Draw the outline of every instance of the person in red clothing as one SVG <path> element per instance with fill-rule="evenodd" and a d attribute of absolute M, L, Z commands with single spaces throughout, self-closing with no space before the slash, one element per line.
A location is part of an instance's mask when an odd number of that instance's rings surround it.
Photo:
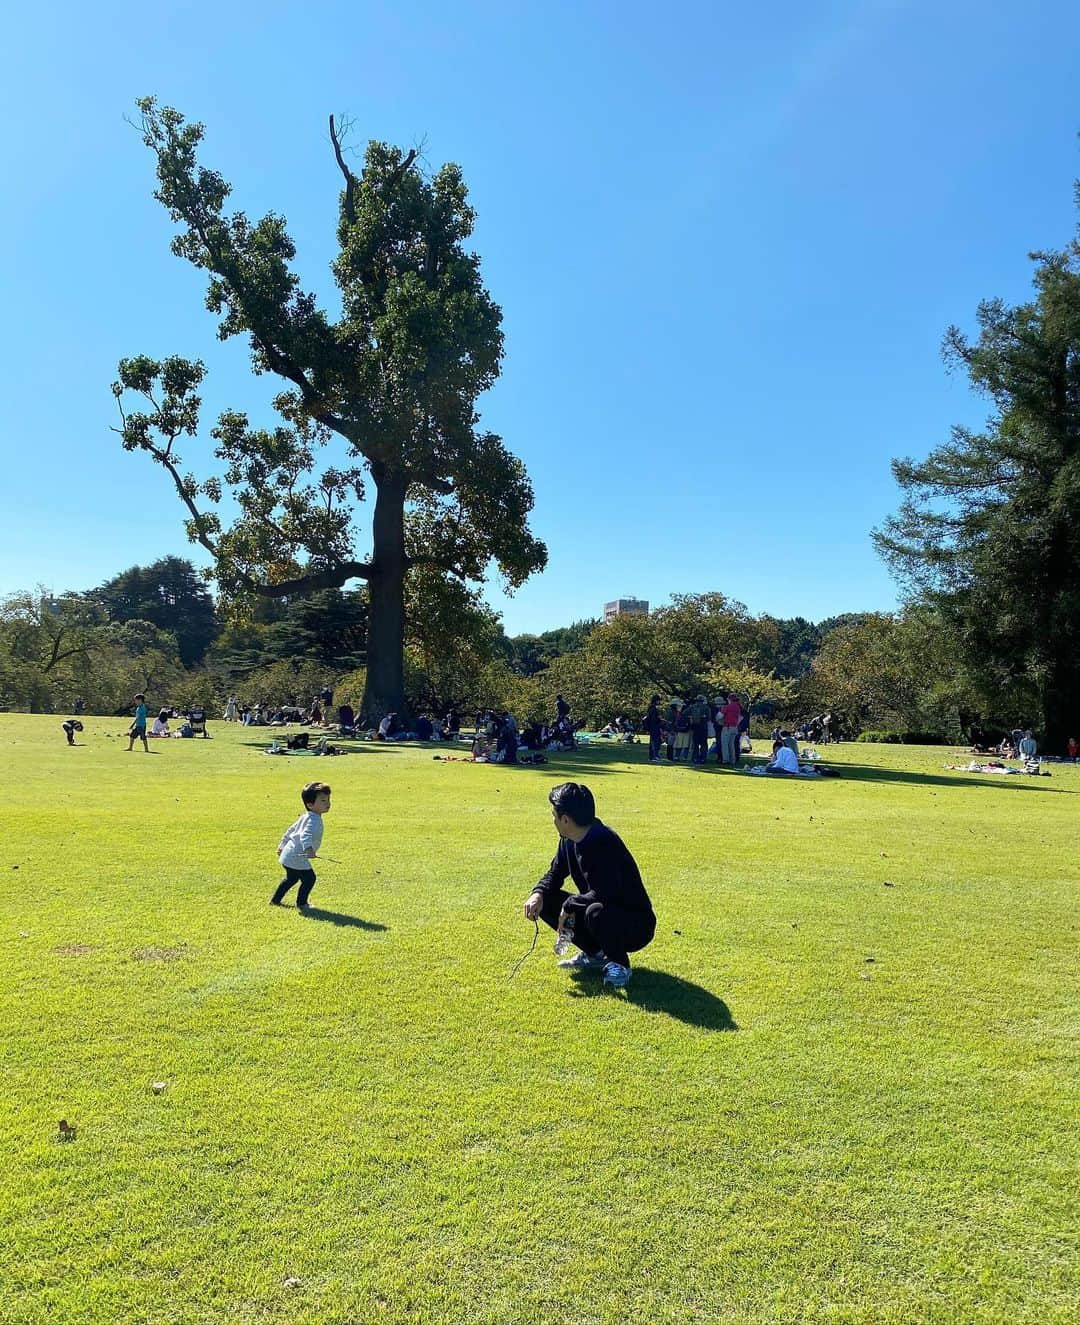
<path fill-rule="evenodd" d="M 1075 763 L 1080 757 L 1080 744 L 1075 737 L 1070 737 L 1067 743 L 1067 758 Z"/>
<path fill-rule="evenodd" d="M 739 727 L 742 716 L 742 707 L 735 693 L 731 691 L 722 709 L 720 743 L 721 760 L 724 765 L 737 768 L 739 761 L 740 747 L 740 736 Z"/>

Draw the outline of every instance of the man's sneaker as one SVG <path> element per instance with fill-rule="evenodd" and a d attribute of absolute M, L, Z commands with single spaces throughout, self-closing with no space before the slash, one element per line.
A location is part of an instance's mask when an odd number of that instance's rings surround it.
<path fill-rule="evenodd" d="M 607 962 L 603 969 L 603 984 L 612 986 L 614 988 L 625 988 L 631 977 L 631 969 L 616 962 Z"/>
<path fill-rule="evenodd" d="M 600 970 L 605 966 L 606 958 L 602 952 L 592 955 L 580 950 L 574 957 L 558 962 L 560 968 L 576 971 L 589 971 Z"/>

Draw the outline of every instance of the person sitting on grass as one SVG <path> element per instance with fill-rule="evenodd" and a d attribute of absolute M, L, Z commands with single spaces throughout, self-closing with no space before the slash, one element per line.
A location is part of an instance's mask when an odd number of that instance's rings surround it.
<path fill-rule="evenodd" d="M 169 713 L 167 709 L 162 709 L 157 716 L 150 733 L 151 737 L 157 738 L 170 737 L 169 720 Z"/>
<path fill-rule="evenodd" d="M 573 971 L 602 971 L 604 984 L 623 989 L 631 978 L 629 953 L 644 949 L 654 937 L 657 920 L 634 858 L 619 836 L 596 818 L 594 796 L 586 786 L 568 781 L 549 791 L 553 821 L 560 840 L 550 867 L 523 905 L 526 920 L 541 919 L 559 935 L 555 949 L 562 953 L 571 941 L 579 950 L 578 955 L 559 964 Z M 568 878 L 576 885 L 576 896 L 560 888 Z"/>
<path fill-rule="evenodd" d="M 768 774 L 784 776 L 798 776 L 800 772 L 798 759 L 794 751 L 781 741 L 773 741 L 773 757 L 767 764 L 765 770 Z"/>
<path fill-rule="evenodd" d="M 129 741 L 128 752 L 132 751 L 135 740 L 141 739 L 145 752 L 149 752 L 146 729 L 147 715 L 147 708 L 144 694 L 138 693 L 134 697 L 136 707 L 133 721 L 129 730 Z"/>
<path fill-rule="evenodd" d="M 310 863 L 315 859 L 323 836 L 322 818 L 330 809 L 331 788 L 323 782 L 310 782 L 303 787 L 301 795 L 305 811 L 285 832 L 278 846 L 278 859 L 286 872 L 271 899 L 271 905 L 280 905 L 284 897 L 294 885 L 299 885 L 296 904 L 298 910 L 306 909 L 310 894 L 316 882 L 316 875 Z"/>

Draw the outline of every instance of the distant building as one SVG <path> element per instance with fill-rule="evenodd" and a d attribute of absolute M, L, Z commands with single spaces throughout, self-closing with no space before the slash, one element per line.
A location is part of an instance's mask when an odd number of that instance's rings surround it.
<path fill-rule="evenodd" d="M 649 615 L 649 605 L 647 601 L 631 597 L 617 599 L 604 605 L 604 619 L 605 625 L 619 615 L 628 614 L 636 614 Z"/>

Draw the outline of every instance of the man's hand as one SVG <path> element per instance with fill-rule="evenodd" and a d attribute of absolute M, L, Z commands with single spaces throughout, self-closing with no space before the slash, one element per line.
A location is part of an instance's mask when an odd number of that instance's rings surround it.
<path fill-rule="evenodd" d="M 543 900 L 542 894 L 535 890 L 524 903 L 524 915 L 526 919 L 532 921 L 536 920 L 540 913 L 542 908 Z"/>

